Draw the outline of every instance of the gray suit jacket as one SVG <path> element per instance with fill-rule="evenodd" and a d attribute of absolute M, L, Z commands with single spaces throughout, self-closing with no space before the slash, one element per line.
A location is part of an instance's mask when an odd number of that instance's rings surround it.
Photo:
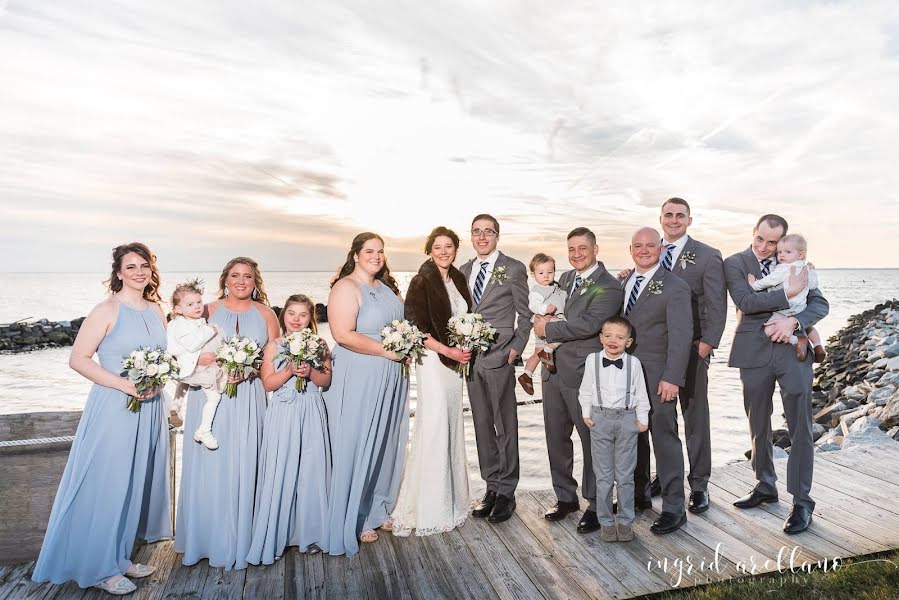
<path fill-rule="evenodd" d="M 598 335 L 605 320 L 619 313 L 623 298 L 623 292 L 615 277 L 606 270 L 602 262 L 598 262 L 597 268 L 588 279 L 593 282 L 569 297 L 566 302 L 564 313 L 567 320 L 547 323 L 545 335 L 548 342 L 563 342 L 556 351 L 554 359 L 560 381 L 565 387 L 578 389 L 582 381 L 586 357 L 590 354 L 602 350 Z M 574 269 L 563 274 L 559 279 L 560 288 L 567 292 L 571 290 L 576 274 Z M 550 377 L 545 368 L 541 376 L 544 381 Z"/>
<path fill-rule="evenodd" d="M 691 291 L 689 286 L 677 276 L 660 266 L 650 281 L 642 281 L 642 292 L 627 317 L 635 330 L 632 351 L 644 364 L 664 365 L 661 380 L 684 387 L 687 367 L 690 357 L 694 330 L 691 306 Z M 658 282 L 654 286 L 661 286 L 656 294 L 649 290 L 650 282 Z M 620 283 L 623 291 L 628 279 Z M 650 393 L 654 395 L 656 390 L 651 388 Z M 618 308 L 623 313 L 622 306 Z"/>
<path fill-rule="evenodd" d="M 689 237 L 678 260 L 673 265 L 672 272 L 688 284 L 692 293 L 692 309 L 694 329 L 693 339 L 703 341 L 714 348 L 718 347 L 725 327 L 727 310 L 727 289 L 725 280 L 722 255 L 719 250 Z M 693 255 L 692 263 L 682 260 L 688 253 Z"/>
<path fill-rule="evenodd" d="M 771 360 L 774 343 L 765 335 L 763 325 L 771 316 L 774 311 L 788 308 L 789 304 L 784 289 L 772 289 L 757 293 L 748 285 L 747 276 L 751 272 L 757 279 L 761 278 L 761 269 L 751 247 L 724 260 L 727 288 L 736 307 L 738 320 L 729 359 L 729 366 L 740 368 L 756 368 L 766 365 Z M 829 304 L 818 289 L 809 291 L 806 310 L 795 316 L 802 331 L 813 325 L 829 313 Z"/>
<path fill-rule="evenodd" d="M 497 338 L 486 353 L 477 356 L 473 359 L 484 368 L 494 369 L 508 364 L 509 350 L 514 348 L 519 355 L 523 352 L 532 328 L 531 318 L 532 314 L 528 307 L 527 271 L 524 264 L 500 252 L 493 267 L 505 267 L 508 279 L 500 284 L 490 277 L 485 286 L 479 304 L 472 307 L 472 311 L 481 314 L 497 331 Z M 468 283 L 474 261 L 473 258 L 459 268 Z"/>

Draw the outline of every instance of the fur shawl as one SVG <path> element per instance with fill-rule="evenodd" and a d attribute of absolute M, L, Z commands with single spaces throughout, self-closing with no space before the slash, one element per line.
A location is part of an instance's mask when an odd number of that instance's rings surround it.
<path fill-rule="evenodd" d="M 405 308 L 405 318 L 416 325 L 422 331 L 445 345 L 450 346 L 447 324 L 452 315 L 449 296 L 437 265 L 429 258 L 421 266 L 418 273 L 411 281 L 406 295 Z M 450 265 L 449 277 L 465 300 L 470 312 L 472 305 L 472 300 L 465 276 L 455 266 Z M 441 362 L 449 368 L 455 368 L 459 363 L 443 355 L 439 355 Z"/>

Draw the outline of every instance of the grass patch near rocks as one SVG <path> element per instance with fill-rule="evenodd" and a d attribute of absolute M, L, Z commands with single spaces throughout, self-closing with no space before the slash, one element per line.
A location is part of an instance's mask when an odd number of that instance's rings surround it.
<path fill-rule="evenodd" d="M 899 595 L 899 551 L 893 550 L 888 552 L 842 560 L 836 570 L 789 573 L 774 573 L 734 579 L 725 582 L 684 590 L 677 590 L 651 596 L 655 600 L 855 600 L 895 600 Z"/>

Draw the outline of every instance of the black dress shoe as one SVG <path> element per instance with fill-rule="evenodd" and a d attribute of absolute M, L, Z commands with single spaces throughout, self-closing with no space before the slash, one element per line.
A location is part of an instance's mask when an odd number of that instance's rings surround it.
<path fill-rule="evenodd" d="M 569 514 L 578 511 L 580 507 L 578 502 L 566 502 L 558 501 L 544 514 L 544 518 L 550 521 L 559 521 L 565 518 Z"/>
<path fill-rule="evenodd" d="M 478 518 L 486 518 L 491 514 L 497 499 L 497 494 L 492 491 L 487 491 L 483 499 L 475 508 L 472 512 L 472 516 Z"/>
<path fill-rule="evenodd" d="M 499 523 L 508 520 L 514 512 L 516 507 L 516 503 L 514 497 L 509 497 L 502 495 L 497 495 L 495 504 L 491 513 L 487 518 L 488 522 L 493 523 Z"/>
<path fill-rule="evenodd" d="M 650 484 L 650 491 L 651 497 L 656 497 L 661 496 L 662 492 L 661 485 L 657 475 L 652 480 Z"/>
<path fill-rule="evenodd" d="M 597 515 L 594 510 L 586 510 L 583 515 L 577 526 L 577 533 L 589 533 L 600 529 L 600 525 L 598 521 Z"/>
<path fill-rule="evenodd" d="M 811 523 L 812 519 L 812 513 L 805 507 L 798 505 L 794 505 L 790 513 L 783 526 L 783 531 L 788 534 L 796 534 L 805 531 Z"/>
<path fill-rule="evenodd" d="M 754 508 L 763 503 L 773 503 L 778 502 L 778 498 L 777 494 L 768 494 L 758 491 L 758 489 L 754 489 L 748 496 L 739 499 L 732 504 L 735 506 L 742 509 Z"/>
<path fill-rule="evenodd" d="M 694 491 L 689 494 L 688 509 L 690 512 L 698 514 L 706 511 L 709 507 L 709 496 L 707 492 L 698 491 Z"/>
<path fill-rule="evenodd" d="M 662 512 L 657 520 L 656 519 L 650 528 L 654 533 L 661 534 L 667 534 L 676 531 L 687 522 L 686 512 L 683 512 L 679 514 L 668 512 Z"/>

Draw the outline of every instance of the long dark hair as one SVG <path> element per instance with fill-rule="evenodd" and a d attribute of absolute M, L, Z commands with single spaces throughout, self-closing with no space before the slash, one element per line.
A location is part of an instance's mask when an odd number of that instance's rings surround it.
<path fill-rule="evenodd" d="M 384 239 L 379 235 L 372 232 L 364 232 L 357 235 L 353 240 L 345 262 L 341 267 L 331 282 L 331 288 L 340 280 L 353 273 L 356 266 L 354 256 L 360 253 L 364 244 L 371 239 L 378 239 L 384 246 Z M 399 288 L 391 274 L 390 269 L 385 258 L 383 266 L 375 275 L 375 279 L 379 280 L 395 293 L 399 295 Z"/>
<path fill-rule="evenodd" d="M 246 257 L 235 257 L 226 264 L 221 273 L 219 283 L 219 299 L 225 298 L 226 280 L 229 272 L 236 264 L 243 264 L 251 268 L 253 272 L 254 282 L 254 286 L 257 296 L 253 299 L 267 306 L 270 305 L 265 288 L 261 272 L 258 263 L 254 259 Z"/>
<path fill-rule="evenodd" d="M 156 256 L 145 244 L 138 242 L 133 242 L 115 247 L 112 251 L 112 259 L 111 276 L 105 283 L 111 293 L 115 294 L 123 290 L 123 281 L 117 276 L 121 269 L 123 258 L 130 253 L 137 254 L 147 261 L 151 268 L 150 280 L 143 291 L 143 298 L 148 301 L 156 303 L 161 302 L 161 297 L 159 293 L 160 277 L 156 262 Z"/>
<path fill-rule="evenodd" d="M 285 301 L 278 318 L 282 333 L 287 334 L 287 328 L 285 320 L 285 313 L 289 306 L 293 304 L 301 304 L 306 306 L 310 314 L 310 320 L 308 326 L 314 334 L 318 334 L 315 305 L 311 298 L 303 294 L 295 294 L 288 297 Z"/>

